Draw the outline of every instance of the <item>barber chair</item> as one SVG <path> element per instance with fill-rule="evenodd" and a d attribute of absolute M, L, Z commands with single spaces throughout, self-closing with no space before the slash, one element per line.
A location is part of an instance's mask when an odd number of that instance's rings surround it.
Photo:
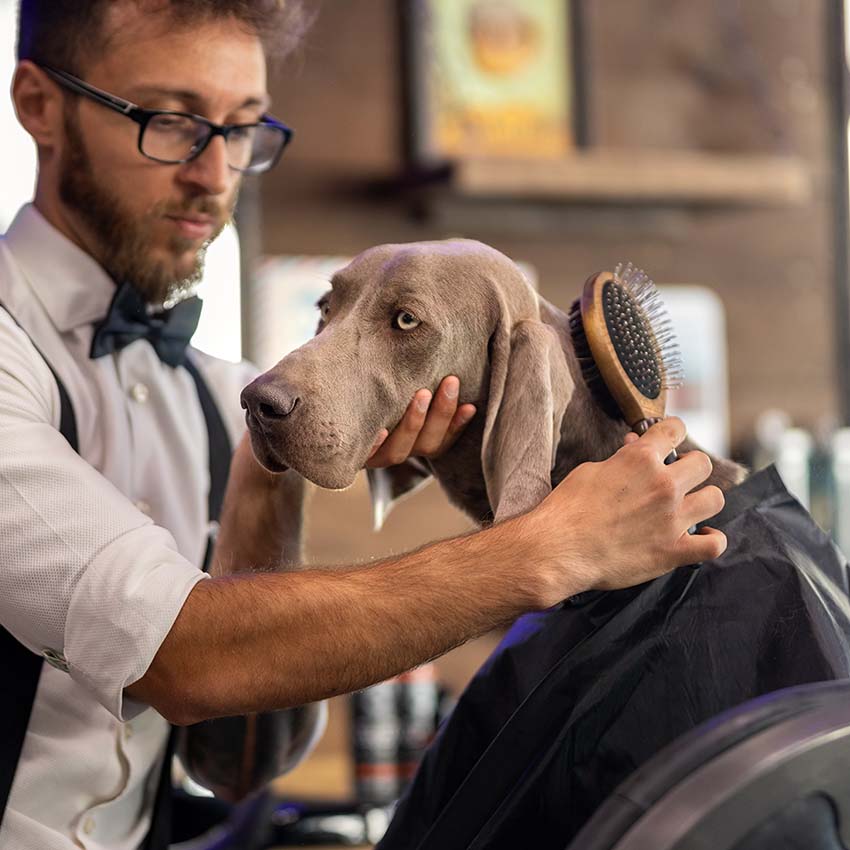
<path fill-rule="evenodd" d="M 850 850 L 850 680 L 791 687 L 753 700 L 724 713 L 683 736 L 645 763 L 604 802 L 569 845 L 566 850 Z"/>

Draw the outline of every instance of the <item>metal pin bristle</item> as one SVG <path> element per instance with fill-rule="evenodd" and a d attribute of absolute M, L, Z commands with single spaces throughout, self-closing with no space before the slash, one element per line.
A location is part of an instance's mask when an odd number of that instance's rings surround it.
<path fill-rule="evenodd" d="M 662 385 L 664 389 L 674 389 L 682 386 L 684 375 L 681 352 L 677 343 L 674 329 L 660 294 L 653 281 L 646 273 L 631 262 L 617 264 L 614 275 L 616 281 L 626 291 L 645 320 L 646 325 L 640 328 L 629 325 L 624 331 L 624 338 L 631 339 L 636 333 L 645 336 L 648 329 L 650 340 L 645 340 L 656 359 L 656 366 L 661 373 Z M 652 366 L 641 359 L 633 366 L 642 373 Z M 642 350 L 643 344 L 637 344 Z"/>

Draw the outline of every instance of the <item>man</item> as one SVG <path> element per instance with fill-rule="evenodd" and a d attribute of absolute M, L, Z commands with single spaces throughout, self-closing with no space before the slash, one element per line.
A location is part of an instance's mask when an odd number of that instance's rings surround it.
<path fill-rule="evenodd" d="M 307 750 L 320 722 L 316 701 L 388 678 L 528 610 L 540 610 L 582 590 L 635 584 L 673 567 L 718 556 L 726 544 L 720 531 L 689 536 L 686 529 L 722 508 L 722 495 L 711 487 L 688 495 L 711 471 L 707 457 L 695 452 L 668 468 L 662 460 L 685 436 L 681 422 L 670 419 L 605 463 L 583 466 L 533 512 L 491 529 L 364 568 L 287 572 L 283 565 L 297 544 L 299 483 L 291 474 L 272 476 L 257 465 L 242 434 L 237 398 L 252 371 L 178 349 L 155 315 L 156 334 L 142 339 L 124 331 L 152 311 L 191 292 L 207 246 L 231 214 L 243 173 L 260 172 L 277 161 L 287 130 L 267 117 L 265 45 L 271 27 L 292 25 L 298 9 L 286 0 L 22 0 L 19 60 L 12 91 L 19 119 L 39 146 L 39 174 L 33 206 L 23 208 L 0 248 L 0 428 L 0 623 L 23 647 L 46 658 L 0 831 L 3 848 L 138 848 L 147 837 L 169 722 L 180 725 L 257 712 L 276 712 L 250 727 L 255 751 L 267 754 L 269 729 L 278 755 L 252 768 L 252 750 L 212 723 L 188 750 L 218 794 L 234 799 L 294 763 Z M 375 466 L 441 451 L 474 411 L 457 405 L 457 380 L 443 382 L 426 417 L 431 392 L 421 391 L 392 435 L 376 434 Z M 206 541 L 209 481 L 203 403 L 189 368 L 203 375 L 237 445 L 210 578 L 200 572 Z M 79 454 L 61 437 L 62 382 L 77 419 Z M 130 301 L 117 332 L 110 319 Z"/>

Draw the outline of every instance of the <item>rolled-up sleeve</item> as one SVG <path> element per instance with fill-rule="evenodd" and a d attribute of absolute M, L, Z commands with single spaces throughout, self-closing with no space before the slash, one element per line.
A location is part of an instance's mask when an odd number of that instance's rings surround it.
<path fill-rule="evenodd" d="M 59 415 L 58 391 L 51 373 L 26 336 L 0 310 L 0 565 L 0 622 L 18 641 L 66 671 L 115 716 L 124 720 L 123 689 L 144 674 L 193 587 L 205 575 L 180 554 L 171 533 L 155 525 L 103 476 L 77 455 L 57 430 Z"/>

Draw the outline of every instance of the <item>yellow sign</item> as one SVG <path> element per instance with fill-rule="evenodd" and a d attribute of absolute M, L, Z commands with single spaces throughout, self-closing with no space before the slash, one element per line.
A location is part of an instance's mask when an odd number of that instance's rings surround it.
<path fill-rule="evenodd" d="M 470 156 L 561 157 L 573 147 L 571 112 L 572 90 L 567 0 L 431 0 L 428 88 L 431 141 L 438 154 L 451 158 Z"/>

